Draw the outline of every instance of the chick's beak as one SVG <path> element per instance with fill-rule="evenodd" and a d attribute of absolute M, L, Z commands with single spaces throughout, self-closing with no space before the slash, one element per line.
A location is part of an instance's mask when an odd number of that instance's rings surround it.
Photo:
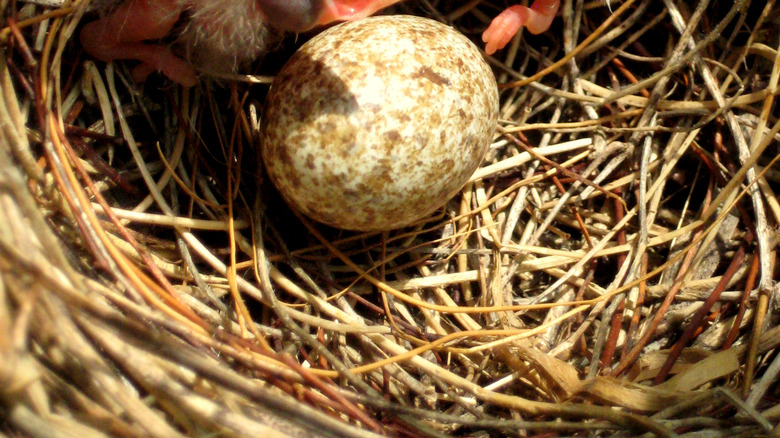
<path fill-rule="evenodd" d="M 318 22 L 319 25 L 327 24 L 336 21 L 350 21 L 366 17 L 377 11 L 402 0 L 324 0 L 324 11 Z"/>

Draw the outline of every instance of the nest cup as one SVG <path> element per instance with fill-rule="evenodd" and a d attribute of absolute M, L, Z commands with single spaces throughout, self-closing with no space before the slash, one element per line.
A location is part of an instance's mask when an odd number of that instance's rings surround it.
<path fill-rule="evenodd" d="M 515 436 L 519 433 L 573 435 L 701 434 L 766 435 L 778 424 L 776 274 L 773 264 L 778 220 L 777 124 L 777 24 L 772 4 L 719 3 L 691 14 L 688 2 L 629 2 L 564 11 L 547 33 L 537 36 L 522 35 L 490 61 L 501 87 L 500 131 L 470 182 L 443 207 L 415 225 L 389 232 L 346 233 L 294 215 L 256 168 L 258 129 L 267 82 L 235 76 L 183 90 L 154 75 L 142 86 L 131 83 L 128 63 L 97 64 L 83 55 L 76 37 L 81 21 L 93 19 L 83 3 L 6 2 L 0 70 L 0 426 L 4 434 L 26 436 L 165 436 L 223 434 L 235 436 Z M 505 3 L 456 4 L 403 2 L 395 11 L 443 19 L 474 41 Z M 305 34 L 244 71 L 274 75 Z"/>

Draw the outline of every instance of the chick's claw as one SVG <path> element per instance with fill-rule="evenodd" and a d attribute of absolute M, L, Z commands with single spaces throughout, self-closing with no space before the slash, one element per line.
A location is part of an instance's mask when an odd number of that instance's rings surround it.
<path fill-rule="evenodd" d="M 486 43 L 486 53 L 490 55 L 505 47 L 515 34 L 524 26 L 533 34 L 538 34 L 548 30 L 560 6 L 560 0 L 535 0 L 530 8 L 518 5 L 509 7 L 496 17 L 482 36 L 482 40 Z"/>
<path fill-rule="evenodd" d="M 139 43 L 140 44 L 130 44 L 123 46 L 123 55 L 121 59 L 134 59 L 142 62 L 132 69 L 133 80 L 139 83 L 144 81 L 151 74 L 155 72 L 160 72 L 173 81 L 181 84 L 186 87 L 193 87 L 197 82 L 197 78 L 195 70 L 191 64 L 175 55 L 168 47 L 159 46 Z"/>
<path fill-rule="evenodd" d="M 81 31 L 80 38 L 83 47 L 88 53 L 96 58 L 107 62 L 120 59 L 133 59 L 142 62 L 133 71 L 134 80 L 143 81 L 151 72 L 160 71 L 171 79 L 186 86 L 193 86 L 196 82 L 196 75 L 193 67 L 173 54 L 169 48 L 145 43 L 142 41 L 161 38 L 169 33 L 178 19 L 185 5 L 183 0 L 127 0 L 109 15 L 87 24 Z"/>

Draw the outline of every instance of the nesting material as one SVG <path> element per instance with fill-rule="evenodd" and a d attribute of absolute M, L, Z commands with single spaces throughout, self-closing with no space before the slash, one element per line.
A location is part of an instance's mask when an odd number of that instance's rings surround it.
<path fill-rule="evenodd" d="M 0 363 L 0 434 L 11 436 L 245 436 L 497 436 L 771 436 L 779 424 L 780 336 L 776 253 L 780 225 L 777 91 L 780 73 L 775 2 L 642 1 L 564 2 L 549 31 L 537 36 L 521 35 L 489 62 L 501 86 L 498 131 L 478 172 L 440 211 L 419 224 L 388 232 L 345 232 L 292 216 L 284 203 L 259 194 L 255 149 L 267 85 L 226 79 L 217 86 L 180 87 L 154 73 L 141 88 L 131 82 L 133 62 L 99 63 L 84 56 L 77 39 L 85 2 L 5 2 L 0 63 Z M 424 14 L 448 22 L 475 42 L 507 1 L 400 3 L 397 12 Z M 289 37 L 290 48 L 241 73 L 276 74 L 299 42 Z M 420 189 L 435 191 L 441 180 Z"/>

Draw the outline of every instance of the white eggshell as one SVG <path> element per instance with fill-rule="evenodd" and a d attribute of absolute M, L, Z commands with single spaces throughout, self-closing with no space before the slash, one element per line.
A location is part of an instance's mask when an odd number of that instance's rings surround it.
<path fill-rule="evenodd" d="M 387 230 L 407 225 L 432 213 L 456 193 L 480 164 L 496 127 L 498 108 L 498 94 L 494 75 L 473 43 L 450 27 L 432 20 L 413 16 L 381 16 L 342 24 L 326 30 L 302 46 L 278 74 L 269 92 L 262 122 L 262 156 L 269 176 L 289 204 L 316 220 L 335 227 L 354 230 Z"/>

